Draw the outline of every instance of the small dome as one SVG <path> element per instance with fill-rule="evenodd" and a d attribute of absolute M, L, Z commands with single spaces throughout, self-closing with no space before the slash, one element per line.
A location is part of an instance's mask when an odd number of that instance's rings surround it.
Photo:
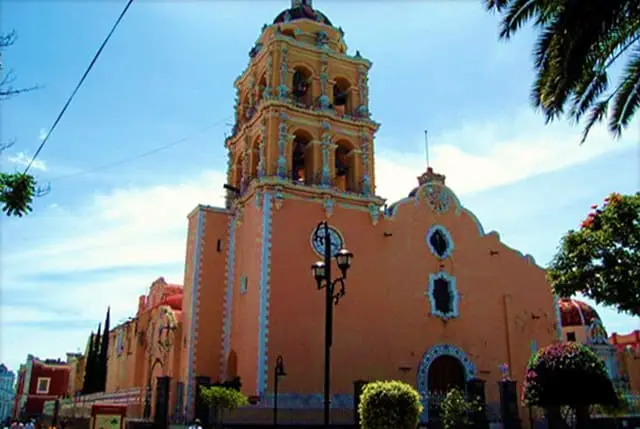
<path fill-rule="evenodd" d="M 594 320 L 600 321 L 600 318 L 596 310 L 589 305 L 581 301 L 567 298 L 563 298 L 558 302 L 561 318 L 561 323 L 562 327 L 579 326 L 590 326 Z"/>
<path fill-rule="evenodd" d="M 182 294 L 175 294 L 167 297 L 163 300 L 162 305 L 167 305 L 173 309 L 174 310 L 182 310 L 182 306 L 183 296 Z"/>
<path fill-rule="evenodd" d="M 321 12 L 313 8 L 310 1 L 296 1 L 294 0 L 290 8 L 283 11 L 273 21 L 274 24 L 290 22 L 291 21 L 303 19 L 307 19 L 322 23 L 327 25 L 332 26 L 331 21 Z"/>

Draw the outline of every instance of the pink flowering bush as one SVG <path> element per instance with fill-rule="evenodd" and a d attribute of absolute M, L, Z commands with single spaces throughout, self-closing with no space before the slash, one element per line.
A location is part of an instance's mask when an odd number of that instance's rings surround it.
<path fill-rule="evenodd" d="M 587 346 L 577 343 L 559 343 L 542 348 L 531 357 L 528 364 L 522 391 L 522 399 L 525 404 L 544 407 L 555 407 L 567 405 L 576 408 L 595 404 L 608 405 L 616 405 L 617 397 L 612 383 L 607 373 L 604 362 Z"/>

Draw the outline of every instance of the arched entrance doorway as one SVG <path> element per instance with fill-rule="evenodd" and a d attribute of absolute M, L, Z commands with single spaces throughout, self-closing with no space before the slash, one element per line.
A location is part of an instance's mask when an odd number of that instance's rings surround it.
<path fill-rule="evenodd" d="M 459 389 L 465 391 L 465 370 L 461 362 L 455 357 L 448 355 L 442 355 L 435 358 L 431 364 L 428 371 L 428 398 L 429 416 L 433 419 L 439 419 L 440 413 L 440 404 L 447 392 L 453 388 Z"/>
<path fill-rule="evenodd" d="M 475 377 L 475 366 L 463 350 L 451 344 L 437 344 L 428 349 L 424 354 L 418 368 L 417 377 L 417 388 L 423 399 L 424 412 L 421 419 L 424 423 L 430 419 L 437 419 L 439 415 L 439 403 L 450 388 L 455 387 L 465 390 L 466 383 Z"/>

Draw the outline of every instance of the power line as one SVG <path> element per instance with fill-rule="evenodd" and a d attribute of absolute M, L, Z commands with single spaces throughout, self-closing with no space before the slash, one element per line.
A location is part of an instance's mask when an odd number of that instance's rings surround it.
<path fill-rule="evenodd" d="M 144 152 L 122 159 L 97 166 L 96 167 L 65 175 L 55 177 L 48 182 L 52 182 L 81 176 L 125 164 L 129 162 L 149 156 L 167 149 L 190 140 L 222 124 L 226 122 L 230 118 L 226 118 L 206 127 L 203 129 L 193 134 L 165 144 Z"/>
<path fill-rule="evenodd" d="M 69 97 L 60 112 L 31 159 L 24 172 L 26 174 L 41 151 L 51 135 L 51 134 L 57 126 L 73 99 L 91 70 L 114 32 L 123 18 L 133 1 L 134 0 L 128 0 L 126 5 L 109 32 L 84 73 L 82 77 Z"/>

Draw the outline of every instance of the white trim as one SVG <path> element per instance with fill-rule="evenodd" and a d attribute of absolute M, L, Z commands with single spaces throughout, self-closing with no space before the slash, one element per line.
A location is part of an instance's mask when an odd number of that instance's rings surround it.
<path fill-rule="evenodd" d="M 49 377 L 38 377 L 37 381 L 36 390 L 36 394 L 48 394 L 49 392 L 51 382 L 51 378 Z M 40 385 L 42 381 L 46 381 L 46 389 L 40 389 Z"/>

